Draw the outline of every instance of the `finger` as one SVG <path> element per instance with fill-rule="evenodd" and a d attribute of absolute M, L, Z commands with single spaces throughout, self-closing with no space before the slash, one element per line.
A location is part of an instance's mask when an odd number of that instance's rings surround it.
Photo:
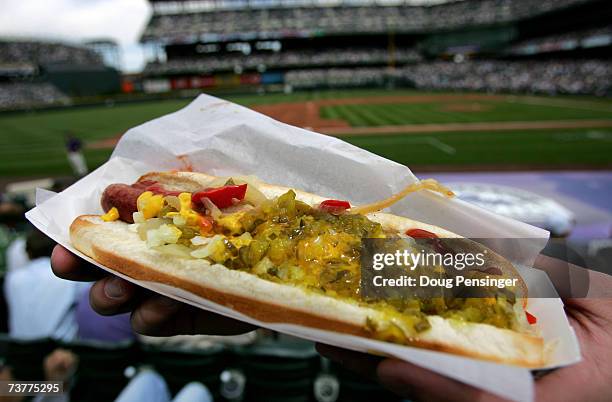
<path fill-rule="evenodd" d="M 410 363 L 392 359 L 387 359 L 378 364 L 377 373 L 379 382 L 385 387 L 399 395 L 419 401 L 480 402 L 503 402 L 503 399 L 468 385 L 433 372 Z"/>
<path fill-rule="evenodd" d="M 137 286 L 116 276 L 109 276 L 98 281 L 91 287 L 89 297 L 92 308 L 101 315 L 114 315 L 124 313 L 132 310 L 137 302 L 136 298 L 138 291 Z"/>
<path fill-rule="evenodd" d="M 135 331 L 144 335 L 157 336 L 167 336 L 183 334 L 233 335 L 249 332 L 256 328 L 250 325 L 193 307 L 164 296 L 156 295 L 143 301 L 134 311 L 131 318 L 132 327 Z"/>
<path fill-rule="evenodd" d="M 90 264 L 70 252 L 60 245 L 56 245 L 52 253 L 51 260 L 51 267 L 55 275 L 61 278 L 74 281 L 91 281 L 99 279 L 107 275 L 105 272 Z"/>
<path fill-rule="evenodd" d="M 323 356 L 335 362 L 336 362 L 350 370 L 370 379 L 376 379 L 376 368 L 378 364 L 382 359 L 381 357 L 351 351 L 323 344 L 316 344 L 317 351 Z"/>

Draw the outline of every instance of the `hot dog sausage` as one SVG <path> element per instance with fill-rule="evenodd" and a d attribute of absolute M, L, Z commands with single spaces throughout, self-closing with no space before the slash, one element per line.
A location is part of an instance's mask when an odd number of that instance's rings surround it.
<path fill-rule="evenodd" d="M 137 211 L 137 199 L 145 190 L 145 188 L 141 186 L 136 187 L 125 184 L 113 184 L 108 186 L 102 194 L 101 203 L 103 209 L 106 212 L 114 207 L 118 210 L 120 219 L 129 223 L 133 223 L 133 213 Z"/>

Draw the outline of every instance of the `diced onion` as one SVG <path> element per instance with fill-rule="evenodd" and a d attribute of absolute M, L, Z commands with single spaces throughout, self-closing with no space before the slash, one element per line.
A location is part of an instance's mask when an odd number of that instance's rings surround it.
<path fill-rule="evenodd" d="M 183 226 L 187 225 L 187 221 L 185 217 L 180 215 L 176 215 L 172 217 L 173 223 L 173 224 L 177 226 Z"/>
<path fill-rule="evenodd" d="M 210 213 L 211 217 L 216 220 L 217 219 L 222 216 L 222 212 L 221 211 L 209 198 L 205 197 L 201 199 L 201 201 L 205 207 Z"/>
<path fill-rule="evenodd" d="M 193 245 L 200 246 L 208 244 L 213 238 L 211 237 L 197 236 L 195 236 L 190 240 Z"/>
<path fill-rule="evenodd" d="M 255 206 L 258 206 L 262 204 L 266 201 L 267 201 L 267 197 L 258 189 L 253 185 L 248 184 L 247 189 L 244 200 L 248 203 L 249 203 Z"/>
<path fill-rule="evenodd" d="M 176 244 L 182 233 L 181 230 L 172 225 L 164 224 L 159 227 L 160 228 L 148 230 L 146 233 L 146 242 L 149 247 L 153 247 L 160 246 L 166 244 Z"/>
<path fill-rule="evenodd" d="M 245 201 L 255 206 L 259 206 L 269 199 L 257 188 L 259 182 L 256 178 L 249 176 L 241 176 L 236 178 L 236 182 L 242 184 L 247 183 L 247 189 L 244 200 Z"/>
<path fill-rule="evenodd" d="M 142 212 L 134 212 L 133 215 L 133 219 L 134 223 L 142 223 L 146 220 L 145 219 Z"/>
<path fill-rule="evenodd" d="M 146 240 L 148 231 L 159 228 L 162 224 L 171 222 L 169 220 L 158 218 L 153 218 L 145 220 L 138 224 L 137 231 L 140 236 L 141 240 Z"/>
<path fill-rule="evenodd" d="M 204 246 L 197 249 L 191 252 L 191 256 L 195 258 L 205 258 L 210 256 L 220 249 L 225 247 L 223 243 L 223 236 L 219 235 L 215 235 L 215 236 L 211 238 L 209 243 Z"/>
<path fill-rule="evenodd" d="M 271 260 L 267 257 L 264 257 L 253 267 L 252 272 L 256 274 L 257 275 L 262 275 L 267 273 L 269 269 L 274 267 L 274 265 Z"/>
<path fill-rule="evenodd" d="M 209 182 L 211 183 L 207 183 L 205 187 L 210 188 L 215 188 L 224 186 L 230 178 L 231 177 L 219 177 Z"/>
<path fill-rule="evenodd" d="M 189 247 L 179 244 L 167 244 L 153 247 L 151 248 L 163 254 L 176 257 L 183 258 L 187 258 L 189 259 L 194 258 L 190 254 L 191 250 Z"/>

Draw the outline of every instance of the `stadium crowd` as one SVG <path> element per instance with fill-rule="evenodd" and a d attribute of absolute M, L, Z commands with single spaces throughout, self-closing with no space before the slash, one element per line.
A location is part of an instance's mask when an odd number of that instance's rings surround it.
<path fill-rule="evenodd" d="M 71 99 L 50 83 L 43 81 L 39 75 L 41 71 L 40 66 L 59 64 L 75 66 L 76 65 L 102 65 L 103 61 L 97 53 L 84 47 L 41 41 L 0 41 L 0 109 L 12 109 L 36 107 L 59 104 L 68 104 Z"/>
<path fill-rule="evenodd" d="M 363 68 L 351 69 L 347 68 L 296 70 L 288 72 L 285 76 L 285 84 L 297 89 L 307 89 L 325 87 L 333 88 L 336 87 L 345 87 L 380 86 L 384 85 L 392 73 L 392 69 L 380 68 Z"/>
<path fill-rule="evenodd" d="M 574 94 L 590 94 L 603 95 L 610 92 L 612 83 L 612 66 L 610 62 L 595 60 L 573 61 L 567 60 L 555 60 L 543 62 L 535 61 L 471 61 L 462 63 L 442 62 L 426 63 L 408 67 L 399 72 L 400 76 L 411 80 L 417 88 L 471 90 L 497 92 L 501 91 L 555 94 L 559 93 Z"/>
<path fill-rule="evenodd" d="M 75 65 L 97 65 L 102 64 L 102 59 L 98 54 L 89 49 L 82 47 L 56 43 L 37 41 L 0 41 L 0 64 L 29 63 L 36 65 L 46 64 L 67 63 Z"/>
<path fill-rule="evenodd" d="M 360 32 L 376 33 L 428 31 L 507 22 L 536 15 L 580 3 L 586 0 L 546 0 L 535 2 L 528 0 L 479 0 L 470 2 L 462 1 L 435 6 L 386 6 L 370 5 L 366 6 L 322 7 L 250 8 L 201 12 L 189 12 L 174 14 L 156 13 L 143 33 L 143 40 L 155 40 L 164 38 L 177 39 L 210 34 L 217 35 L 234 36 L 238 33 L 276 32 L 284 36 L 291 36 L 297 32 L 353 33 Z"/>
<path fill-rule="evenodd" d="M 581 47 L 590 47 L 611 45 L 612 41 L 612 25 L 601 27 L 575 31 L 532 39 L 522 41 L 513 45 L 508 49 L 508 53 L 518 55 L 539 53 L 555 51 L 572 50 Z"/>
<path fill-rule="evenodd" d="M 60 104 L 69 104 L 70 98 L 63 93 L 50 83 L 40 82 L 11 82 L 9 83 L 0 83 L 0 109 L 9 109 L 26 108 L 36 106 L 40 106 Z"/>
<path fill-rule="evenodd" d="M 387 64 L 391 61 L 398 64 L 402 64 L 416 62 L 422 59 L 421 55 L 414 49 L 397 49 L 392 55 L 385 49 L 375 48 L 357 49 L 348 49 L 328 49 L 318 52 L 313 50 L 305 51 L 293 51 L 258 53 L 248 55 L 240 54 L 209 55 L 195 59 L 182 59 L 172 60 L 163 63 L 155 62 L 147 64 L 144 71 L 145 74 L 160 74 L 205 73 L 221 71 L 241 71 L 257 69 L 264 70 L 269 67 L 280 68 L 325 66 L 358 65 Z"/>
<path fill-rule="evenodd" d="M 414 64 L 399 69 L 379 68 L 335 69 L 313 69 L 288 72 L 285 76 L 285 83 L 295 88 L 336 87 L 379 85 L 395 80 L 405 81 L 421 89 L 437 89 L 468 90 L 494 92 L 518 92 L 555 94 L 559 93 L 574 94 L 589 94 L 604 95 L 610 93 L 612 80 L 612 63 L 597 60 L 579 61 L 558 60 L 542 62 L 532 61 L 471 61 L 460 63 L 439 61 Z"/>

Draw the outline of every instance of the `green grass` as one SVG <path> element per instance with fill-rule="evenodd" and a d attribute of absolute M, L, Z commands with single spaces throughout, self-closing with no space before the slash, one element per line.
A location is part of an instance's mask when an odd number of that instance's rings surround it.
<path fill-rule="evenodd" d="M 331 99 L 338 99 L 379 96 L 402 96 L 432 94 L 428 92 L 421 92 L 413 90 L 407 90 L 403 89 L 397 90 L 373 89 L 347 89 L 343 90 L 329 90 L 300 92 L 288 94 L 279 93 L 255 95 L 247 95 L 239 96 L 235 95 L 223 97 L 227 99 L 246 106 L 251 106 L 261 104 L 272 104 L 288 102 L 300 102 L 316 100 Z"/>
<path fill-rule="evenodd" d="M 352 126 L 375 126 L 413 124 L 435 124 L 481 122 L 533 121 L 572 120 L 583 119 L 612 119 L 612 103 L 586 107 L 579 101 L 568 101 L 562 105 L 549 105 L 504 101 L 453 101 L 445 103 L 440 102 L 432 103 L 363 104 L 327 106 L 322 108 L 321 114 L 323 118 L 345 120 Z M 458 105 L 474 105 L 482 109 L 475 111 L 458 111 L 451 109 Z"/>
<path fill-rule="evenodd" d="M 22 113 L 0 114 L 0 176 L 17 177 L 70 174 L 70 170 L 64 150 L 64 135 L 68 130 L 86 142 L 90 142 L 116 136 L 136 125 L 182 108 L 189 100 L 164 100 L 106 106 L 84 107 Z M 435 151 L 423 136 L 380 136 L 349 138 L 350 142 L 404 163 L 430 164 L 509 163 L 559 163 L 579 161 L 596 164 L 609 161 L 611 140 L 595 140 L 587 138 L 591 130 L 580 130 L 572 132 L 577 136 L 575 140 L 565 142 L 554 140 L 553 132 L 542 134 L 532 131 L 511 135 L 507 133 L 460 133 L 438 134 L 434 136 L 458 149 L 456 155 L 445 155 Z M 590 119 L 612 118 L 612 101 L 591 98 L 579 99 L 555 97 L 555 101 L 566 99 L 569 106 L 552 106 L 544 104 L 548 98 L 538 97 L 540 104 L 532 105 L 526 103 L 482 101 L 477 103 L 492 106 L 488 111 L 466 113 L 443 111 L 443 103 L 377 105 L 343 105 L 323 108 L 323 117 L 345 119 L 355 126 L 369 126 L 476 121 L 504 121 Z M 283 94 L 232 96 L 227 99 L 247 106 L 285 102 L 293 102 L 323 99 L 412 95 L 425 93 L 406 90 L 344 90 L 340 91 L 319 91 Z M 111 150 L 86 149 L 85 154 L 91 168 L 98 166 L 109 157 Z"/>
<path fill-rule="evenodd" d="M 480 165 L 527 165 L 531 166 L 544 165 L 549 166 L 554 165 L 558 166 L 585 165 L 600 166 L 612 164 L 612 129 L 582 129 L 574 130 L 503 131 L 499 132 L 461 132 L 430 134 L 384 135 L 342 137 L 346 141 L 397 162 L 410 166 L 441 165 L 455 166 Z"/>
<path fill-rule="evenodd" d="M 188 101 L 178 101 L 149 102 L 133 104 L 125 104 L 112 107 L 88 107 L 36 112 L 0 115 L 0 176 L 18 176 L 68 174 L 70 170 L 64 148 L 64 135 L 68 131 L 85 141 L 95 141 L 119 135 L 129 128 L 183 107 Z M 110 150 L 87 150 L 85 155 L 91 168 L 97 166 L 110 156 Z"/>

